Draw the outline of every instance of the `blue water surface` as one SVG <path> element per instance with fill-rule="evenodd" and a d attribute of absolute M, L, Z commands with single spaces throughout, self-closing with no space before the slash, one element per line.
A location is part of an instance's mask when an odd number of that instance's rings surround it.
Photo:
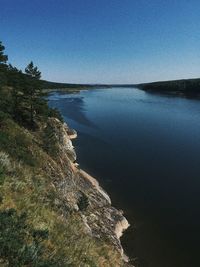
<path fill-rule="evenodd" d="M 123 209 L 129 221 L 131 226 L 122 239 L 125 250 L 137 267 L 199 267 L 200 213 L 199 205 L 200 198 L 200 100 L 148 93 L 136 88 L 112 88 L 108 89 L 85 90 L 78 93 L 53 92 L 49 96 L 49 105 L 59 109 L 70 127 L 75 128 L 78 132 L 78 139 L 74 142 L 81 167 L 97 178 L 111 196 L 114 205 L 118 208 Z"/>

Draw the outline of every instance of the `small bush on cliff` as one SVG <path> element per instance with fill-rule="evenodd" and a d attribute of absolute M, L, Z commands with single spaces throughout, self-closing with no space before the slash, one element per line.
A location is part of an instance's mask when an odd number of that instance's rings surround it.
<path fill-rule="evenodd" d="M 36 166 L 38 161 L 37 162 L 37 157 L 34 157 L 31 152 L 32 142 L 33 142 L 31 136 L 27 135 L 25 131 L 24 131 L 15 123 L 9 118 L 7 116 L 3 116 L 1 112 L 0 117 L 0 149 L 7 152 L 10 155 L 16 159 L 25 163 L 31 166 Z"/>
<path fill-rule="evenodd" d="M 52 109 L 49 109 L 49 115 L 48 113 L 49 117 L 54 117 L 58 119 L 62 122 L 64 122 L 63 118 L 61 114 L 58 109 L 54 108 L 50 108 Z"/>
<path fill-rule="evenodd" d="M 43 139 L 43 147 L 46 152 L 53 157 L 56 157 L 58 155 L 59 149 L 58 141 L 56 137 L 54 129 L 51 124 L 47 122 L 47 124 L 44 130 Z"/>
<path fill-rule="evenodd" d="M 82 192 L 81 193 L 81 194 L 79 198 L 78 205 L 78 206 L 81 212 L 82 211 L 86 211 L 88 206 L 89 206 L 89 201 L 87 196 Z"/>
<path fill-rule="evenodd" d="M 2 185 L 5 179 L 5 172 L 4 168 L 0 163 L 0 185 Z"/>
<path fill-rule="evenodd" d="M 44 266 L 44 264 L 42 265 L 39 263 L 46 263 L 42 256 L 43 250 L 43 244 L 42 244 L 44 240 L 48 239 L 48 230 L 37 230 L 33 229 L 27 222 L 27 217 L 25 213 L 18 215 L 15 209 L 8 209 L 10 210 L 0 211 L 0 258 L 6 263 L 11 267 L 16 266 Z"/>

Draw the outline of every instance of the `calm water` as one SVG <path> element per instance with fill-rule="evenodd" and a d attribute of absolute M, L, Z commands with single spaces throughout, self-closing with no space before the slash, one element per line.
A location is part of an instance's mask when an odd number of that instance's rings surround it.
<path fill-rule="evenodd" d="M 200 266 L 199 252 L 200 248 L 200 211 L 199 207 L 200 201 L 200 101 L 147 93 L 137 89 L 100 89 L 85 91 L 76 94 L 52 93 L 49 97 L 50 106 L 56 107 L 61 111 L 67 123 L 78 131 L 78 139 L 74 142 L 81 167 L 96 177 L 112 197 L 113 203 L 116 207 L 124 210 L 131 226 L 121 240 L 127 253 L 134 261 L 136 266 L 145 267 L 196 267 Z"/>

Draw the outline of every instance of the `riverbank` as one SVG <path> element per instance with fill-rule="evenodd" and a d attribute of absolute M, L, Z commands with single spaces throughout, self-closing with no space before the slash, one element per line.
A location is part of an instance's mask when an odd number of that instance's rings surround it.
<path fill-rule="evenodd" d="M 38 125 L 34 130 L 27 129 L 13 121 L 8 115 L 1 112 L 0 117 L 1 130 L 0 135 L 0 221 L 4 226 L 0 230 L 2 246 L 7 248 L 8 254 L 0 256 L 1 267 L 6 267 L 11 260 L 10 258 L 15 252 L 15 262 L 20 262 L 20 266 L 26 266 L 21 261 L 21 257 L 25 257 L 23 253 L 23 248 L 27 249 L 28 253 L 27 257 L 31 263 L 36 261 L 47 266 L 90 266 L 121 267 L 130 266 L 121 246 L 120 237 L 123 231 L 129 226 L 122 213 L 112 206 L 108 195 L 93 177 L 78 168 L 76 161 L 76 154 L 72 142 L 77 136 L 76 131 L 70 129 L 66 124 L 54 117 L 50 117 L 45 121 L 37 121 Z"/>
<path fill-rule="evenodd" d="M 199 118 L 200 108 L 199 101 L 195 99 L 188 99 L 181 97 L 170 97 L 165 95 L 148 93 L 142 90 L 114 88 L 112 89 L 82 91 L 75 95 L 64 95 L 57 92 L 49 95 L 49 106 L 57 108 L 71 127 L 78 131 L 78 138 L 73 143 L 78 154 L 78 158 L 81 168 L 92 174 L 112 197 L 112 202 L 114 206 L 124 210 L 131 225 L 121 239 L 122 245 L 135 266 L 164 267 L 185 267 L 189 265 L 198 266 L 198 234 L 196 230 L 200 219 L 197 213 L 199 195 L 197 190 L 199 182 L 199 168 L 198 157 L 200 149 L 200 122 Z"/>
<path fill-rule="evenodd" d="M 103 217 L 99 216 L 99 211 L 97 214 L 93 213 L 89 215 L 89 217 L 93 216 L 93 221 L 96 216 L 96 221 L 101 224 L 101 228 L 107 228 L 107 234 L 114 237 L 112 237 L 113 241 L 118 248 L 120 249 L 123 261 L 129 265 L 126 265 L 130 267 L 133 266 L 127 263 L 129 263 L 129 259 L 127 255 L 125 254 L 121 244 L 120 239 L 122 236 L 125 230 L 127 230 L 130 225 L 127 220 L 124 216 L 122 210 L 118 210 L 113 207 L 111 201 L 110 197 L 100 185 L 96 178 L 95 178 L 88 173 L 83 170 L 79 168 L 79 164 L 75 162 L 71 162 L 71 165 L 74 172 L 75 173 L 81 177 L 93 188 L 101 195 L 101 199 L 105 199 L 107 201 L 107 205 L 104 208 Z M 70 130 L 67 130 L 68 136 L 70 140 L 74 140 L 74 139 L 78 138 L 77 132 L 75 130 L 67 128 Z M 91 225 L 91 221 L 86 216 L 85 219 L 85 223 L 87 228 L 90 233 L 94 231 L 93 222 Z M 72 148 L 73 150 L 73 145 Z M 95 231 L 97 230 L 96 228 Z"/>

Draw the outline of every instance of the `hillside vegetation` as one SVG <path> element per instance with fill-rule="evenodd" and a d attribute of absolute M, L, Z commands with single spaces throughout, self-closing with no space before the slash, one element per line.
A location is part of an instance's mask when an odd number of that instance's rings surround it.
<path fill-rule="evenodd" d="M 7 57 L 4 53 L 4 47 L 0 42 L 0 266 L 4 267 L 31 266 L 37 267 L 94 266 L 108 267 L 127 266 L 123 259 L 123 253 L 120 242 L 115 232 L 116 225 L 124 220 L 122 213 L 111 207 L 109 199 L 98 186 L 89 181 L 74 164 L 76 157 L 70 138 L 72 131 L 63 123 L 62 118 L 58 111 L 49 108 L 42 94 L 42 88 L 40 80 L 41 74 L 37 67 L 31 62 L 27 67 L 24 73 L 11 65 L 7 65 Z"/>

